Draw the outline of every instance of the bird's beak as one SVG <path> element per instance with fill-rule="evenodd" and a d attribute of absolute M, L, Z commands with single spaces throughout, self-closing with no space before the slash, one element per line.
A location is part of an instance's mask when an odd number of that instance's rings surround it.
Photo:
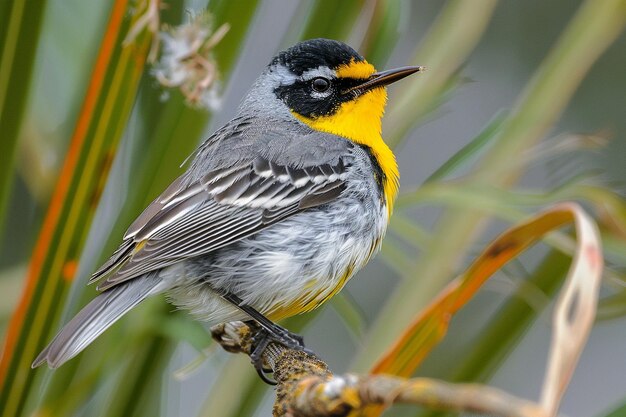
<path fill-rule="evenodd" d="M 400 68 L 374 73 L 364 82 L 355 86 L 343 92 L 346 93 L 356 90 L 362 93 L 378 87 L 383 87 L 406 77 L 412 74 L 425 71 L 427 67 L 421 66 L 407 66 Z"/>

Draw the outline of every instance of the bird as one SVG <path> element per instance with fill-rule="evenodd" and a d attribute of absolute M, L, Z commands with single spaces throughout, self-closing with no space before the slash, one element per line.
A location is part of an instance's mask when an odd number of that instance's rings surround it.
<path fill-rule="evenodd" d="M 97 282 L 98 295 L 72 318 L 34 360 L 32 368 L 46 363 L 54 370 L 78 354 L 115 322 L 147 298 L 162 294 L 177 308 L 187 310 L 194 318 L 212 324 L 239 321 L 254 323 L 260 331 L 250 358 L 264 380 L 261 354 L 271 341 L 292 348 L 305 349 L 302 338 L 275 323 L 279 320 L 315 309 L 334 295 L 380 250 L 399 187 L 399 173 L 395 156 L 382 137 L 382 119 L 387 99 L 386 85 L 424 70 L 422 66 L 410 66 L 379 72 L 349 45 L 335 40 L 319 38 L 301 42 L 277 54 L 254 83 L 242 101 L 234 118 L 217 130 L 192 153 L 187 169 L 147 206 L 126 231 L 118 249 L 92 274 L 89 284 Z"/>

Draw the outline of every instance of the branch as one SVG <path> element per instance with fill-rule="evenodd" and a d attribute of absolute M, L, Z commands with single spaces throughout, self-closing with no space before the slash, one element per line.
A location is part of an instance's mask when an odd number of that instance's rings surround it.
<path fill-rule="evenodd" d="M 436 409 L 475 412 L 499 416 L 518 417 L 550 417 L 556 415 L 561 400 L 589 334 L 595 315 L 598 293 L 603 267 L 602 251 L 598 230 L 591 218 L 576 203 L 560 203 L 505 232 L 493 241 L 462 275 L 450 284 L 428 309 L 418 316 L 375 369 L 376 374 L 334 376 L 323 361 L 313 355 L 271 344 L 264 353 L 264 367 L 272 370 L 278 385 L 274 417 L 342 416 L 354 411 L 362 411 L 369 406 L 386 407 L 394 403 L 409 403 Z M 452 384 L 425 378 L 410 379 L 382 374 L 386 371 L 409 375 L 415 368 L 397 358 L 421 356 L 433 346 L 424 344 L 427 335 L 436 342 L 444 335 L 451 316 L 467 302 L 489 276 L 545 234 L 570 222 L 575 224 L 577 237 L 576 252 L 565 283 L 556 301 L 553 316 L 553 335 L 539 403 L 530 402 L 488 386 L 476 384 Z M 212 327 L 213 337 L 229 352 L 250 354 L 255 329 L 241 322 L 233 322 Z M 372 416 L 380 414 L 380 409 L 370 408 L 366 414 Z"/>
<path fill-rule="evenodd" d="M 340 376 L 333 375 L 326 363 L 317 357 L 305 352 L 286 348 L 272 343 L 264 353 L 264 360 L 269 369 L 273 370 L 277 386 L 273 415 L 279 417 L 344 416 L 351 412 L 363 410 L 366 406 L 381 406 L 386 408 L 396 403 L 414 404 L 437 410 L 473 412 L 506 417 L 543 417 L 548 416 L 539 405 L 516 397 L 498 389 L 478 384 L 453 384 L 426 378 L 417 378 L 409 379 L 387 375 L 362 375 L 348 374 Z M 250 353 L 253 333 L 247 325 L 241 322 L 232 322 L 215 326 L 211 329 L 213 336 L 224 349 L 232 353 Z"/>

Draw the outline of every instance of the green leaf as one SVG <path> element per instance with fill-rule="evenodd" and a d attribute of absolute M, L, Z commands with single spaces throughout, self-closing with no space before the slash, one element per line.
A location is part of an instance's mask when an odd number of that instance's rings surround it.
<path fill-rule="evenodd" d="M 536 320 L 560 287 L 566 276 L 571 259 L 567 256 L 557 251 L 551 251 L 532 273 L 529 280 L 523 283 L 495 313 L 491 315 L 492 318 L 472 340 L 467 342 L 468 350 L 454 362 L 450 364 L 448 370 L 435 376 L 451 382 L 464 382 L 468 381 L 485 382 L 493 375 L 500 365 L 515 348 L 517 343 Z M 525 300 L 523 294 L 528 284 L 546 295 L 545 301 L 538 310 L 536 303 L 531 306 Z M 422 417 L 427 416 L 431 417 L 444 415 L 443 413 L 429 412 L 417 413 Z"/>
<path fill-rule="evenodd" d="M 622 291 L 607 297 L 601 299 L 599 303 L 598 309 L 598 313 L 596 318 L 598 321 L 614 319 L 623 317 L 626 313 L 626 290 L 622 290 Z"/>
<path fill-rule="evenodd" d="M 489 151 L 476 165 L 470 180 L 493 186 L 507 186 L 515 182 L 522 174 L 525 164 L 511 164 L 510 160 L 536 144 L 552 127 L 592 65 L 624 29 L 626 22 L 625 1 L 615 0 L 600 3 L 587 0 L 579 9 L 522 94 L 516 106 L 501 128 Z M 431 243 L 418 260 L 415 269 L 429 278 L 417 286 L 409 280 L 401 282 L 394 291 L 372 327 L 365 347 L 356 358 L 355 365 L 356 370 L 365 370 L 385 350 L 389 341 L 396 340 L 403 327 L 396 317 L 412 317 L 426 305 L 451 279 L 457 266 L 466 253 L 486 219 L 482 213 L 462 207 L 444 211 L 433 231 Z M 412 125 L 415 114 L 410 104 L 424 100 L 429 101 L 433 95 L 413 96 L 415 89 L 405 92 L 407 99 L 396 101 L 393 110 L 398 106 L 397 123 L 387 123 L 395 128 L 399 139 L 403 137 Z M 464 24 L 469 17 L 459 15 L 459 25 Z M 468 16 L 480 9 L 472 2 L 472 10 L 468 12 Z M 437 50 L 445 49 L 441 43 Z"/>
<path fill-rule="evenodd" d="M 0 142 L 0 230 L 2 232 L 7 202 L 12 189 L 12 183 L 14 175 L 14 157 L 16 145 L 19 138 L 21 124 L 30 86 L 35 57 L 41 31 L 43 17 L 46 9 L 46 0 L 14 0 L 0 2 L 0 131 L 2 135 Z"/>
<path fill-rule="evenodd" d="M 407 4 L 393 0 L 382 0 L 376 2 L 374 12 L 365 37 L 360 49 L 361 54 L 371 63 L 378 68 L 383 68 L 394 50 L 394 47 L 400 38 L 401 32 L 400 27 L 403 9 L 408 8 Z"/>
<path fill-rule="evenodd" d="M 152 320 L 150 327 L 153 334 L 163 336 L 175 342 L 179 342 L 184 341 L 188 343 L 200 352 L 207 348 L 212 342 L 212 338 L 210 332 L 198 321 L 190 317 L 183 313 L 168 313 L 158 316 L 158 319 Z"/>
<path fill-rule="evenodd" d="M 337 294 L 330 300 L 330 304 L 352 335 L 356 342 L 361 342 L 365 332 L 366 322 L 363 312 L 346 291 Z"/>
<path fill-rule="evenodd" d="M 454 0 L 447 3 L 412 56 L 410 64 L 426 66 L 428 71 L 419 75 L 419 80 L 409 84 L 390 103 L 384 123 L 390 128 L 385 136 L 387 142 L 392 149 L 397 148 L 407 136 L 410 131 L 424 116 L 432 111 L 433 102 L 440 101 L 440 96 L 449 90 L 450 80 L 455 77 L 467 56 L 474 48 L 484 32 L 495 8 L 498 0 L 484 0 L 469 2 L 461 0 Z"/>
<path fill-rule="evenodd" d="M 626 414 L 626 399 L 623 403 L 617 406 L 612 410 L 608 412 L 608 414 L 601 413 L 596 417 L 624 417 Z"/>
<path fill-rule="evenodd" d="M 162 372 L 176 346 L 159 337 L 151 343 L 143 344 L 135 354 L 135 358 L 124 371 L 112 395 L 107 408 L 103 409 L 101 415 L 105 417 L 159 415 L 160 402 L 153 399 L 159 398 L 162 388 Z"/>
<path fill-rule="evenodd" d="M 308 14 L 308 20 L 301 33 L 299 38 L 303 40 L 322 37 L 346 41 L 353 24 L 364 4 L 364 0 L 346 0 L 338 2 L 334 0 L 316 0 Z"/>
<path fill-rule="evenodd" d="M 63 298 L 76 272 L 77 262 L 110 166 L 111 159 L 122 133 L 130 112 L 150 40 L 149 36 L 142 36 L 135 48 L 122 48 L 120 44 L 129 20 L 124 18 L 126 11 L 126 0 L 118 0 L 113 7 L 109 24 L 104 36 L 100 53 L 96 61 L 93 74 L 62 171 L 36 246 L 29 270 L 25 292 L 8 328 L 6 348 L 0 368 L 0 403 L 4 404 L 1 415 L 16 416 L 22 413 L 35 375 L 42 376 L 42 370 L 30 371 L 30 363 L 49 338 L 53 323 L 58 317 L 63 304 L 58 301 Z"/>
<path fill-rule="evenodd" d="M 389 226 L 389 230 L 406 242 L 411 244 L 416 248 L 422 248 L 426 246 L 430 238 L 429 233 L 406 215 L 398 210 L 392 217 Z"/>
<path fill-rule="evenodd" d="M 492 141 L 505 119 L 506 114 L 503 112 L 499 112 L 492 119 L 484 129 L 473 139 L 466 145 L 458 151 L 427 178 L 424 180 L 424 184 L 431 182 L 440 181 L 457 171 L 484 150 Z"/>
<path fill-rule="evenodd" d="M 383 261 L 393 270 L 400 275 L 404 275 L 408 271 L 412 271 L 414 268 L 415 261 L 402 247 L 393 236 L 387 236 L 383 242 L 381 249 L 380 255 Z"/>

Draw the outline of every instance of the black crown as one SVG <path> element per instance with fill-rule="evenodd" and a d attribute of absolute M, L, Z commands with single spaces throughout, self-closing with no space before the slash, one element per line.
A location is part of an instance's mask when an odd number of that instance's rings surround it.
<path fill-rule="evenodd" d="M 336 69 L 340 66 L 355 61 L 364 61 L 364 58 L 349 46 L 339 41 L 321 38 L 317 38 L 301 42 L 284 51 L 280 52 L 271 62 L 270 65 L 281 64 L 287 67 L 290 71 L 299 76 L 306 71 L 317 67 L 326 66 L 332 69 Z"/>

